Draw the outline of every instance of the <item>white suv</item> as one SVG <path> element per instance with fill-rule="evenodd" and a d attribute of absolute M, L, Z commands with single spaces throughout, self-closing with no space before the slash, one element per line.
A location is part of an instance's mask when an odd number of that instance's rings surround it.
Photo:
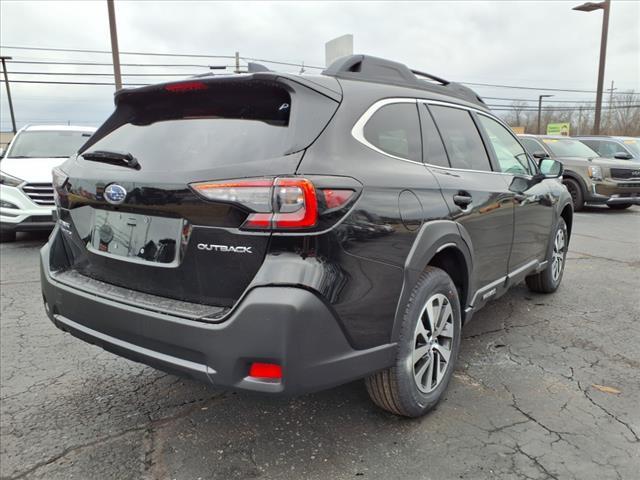
<path fill-rule="evenodd" d="M 52 169 L 63 162 L 83 145 L 94 132 L 96 128 L 73 126 L 26 126 L 18 131 L 0 162 L 0 241 L 15 241 L 17 231 L 47 230 L 52 228 L 54 224 L 52 214 L 55 207 L 52 183 Z"/>

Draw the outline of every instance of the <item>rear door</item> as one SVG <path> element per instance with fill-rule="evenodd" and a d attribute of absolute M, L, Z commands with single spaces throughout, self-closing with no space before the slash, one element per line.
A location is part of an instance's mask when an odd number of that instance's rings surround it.
<path fill-rule="evenodd" d="M 270 210 L 272 178 L 294 174 L 305 149 L 319 134 L 337 108 L 337 102 L 305 86 L 279 78 L 252 75 L 168 84 L 129 91 L 119 95 L 115 112 L 84 147 L 78 156 L 62 166 L 69 178 L 60 193 L 61 217 L 69 226 L 65 239 L 71 256 L 72 268 L 80 274 L 115 285 L 167 298 L 223 306 L 232 306 L 246 289 L 262 264 L 271 236 L 268 230 L 248 230 L 243 227 L 250 216 Z M 246 178 L 256 179 L 255 185 L 247 185 Z M 216 199 L 204 194 L 214 190 Z M 242 188 L 238 187 L 238 179 L 244 179 Z"/>
<path fill-rule="evenodd" d="M 532 177 L 537 170 L 535 165 L 512 133 L 496 120 L 488 116 L 478 113 L 477 117 L 497 167 L 502 171 L 509 182 L 509 188 L 514 194 L 515 215 L 514 226 L 514 238 L 509 263 L 509 273 L 516 272 L 520 269 L 525 269 L 545 258 L 554 215 L 554 208 L 555 200 L 548 186 L 548 182 L 557 180 L 546 180 L 533 184 Z"/>
<path fill-rule="evenodd" d="M 450 106 L 421 104 L 427 114 L 431 114 L 443 141 L 450 166 L 432 164 L 427 160 L 429 168 L 437 178 L 450 211 L 451 218 L 456 221 L 461 229 L 467 232 L 471 239 L 474 258 L 472 287 L 474 291 L 481 289 L 480 301 L 488 299 L 497 292 L 507 275 L 508 261 L 513 235 L 513 193 L 508 188 L 508 183 L 503 175 L 494 171 L 474 119 L 468 110 Z"/>

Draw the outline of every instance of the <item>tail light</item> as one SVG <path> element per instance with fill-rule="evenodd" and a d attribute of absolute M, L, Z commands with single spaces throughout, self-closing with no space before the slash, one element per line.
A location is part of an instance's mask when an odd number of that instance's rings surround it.
<path fill-rule="evenodd" d="M 346 205 L 354 194 L 354 190 L 344 189 L 317 189 L 310 180 L 298 177 L 282 177 L 273 179 L 249 179 L 198 183 L 190 185 L 197 193 L 210 200 L 240 204 L 251 211 L 241 228 L 246 229 L 277 230 L 310 229 L 318 224 L 320 209 L 333 211 Z"/>

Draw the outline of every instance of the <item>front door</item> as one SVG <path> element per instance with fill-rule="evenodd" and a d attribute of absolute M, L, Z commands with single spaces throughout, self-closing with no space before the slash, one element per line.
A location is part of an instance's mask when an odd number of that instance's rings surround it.
<path fill-rule="evenodd" d="M 547 182 L 557 180 L 546 180 L 536 183 L 531 180 L 537 169 L 514 135 L 498 121 L 483 114 L 477 114 L 477 118 L 495 163 L 503 174 L 504 179 L 508 182 L 510 191 L 514 193 L 515 216 L 514 225 L 514 238 L 509 263 L 509 272 L 512 273 L 530 267 L 545 259 L 554 216 L 554 204 L 557 200 L 552 195 Z"/>

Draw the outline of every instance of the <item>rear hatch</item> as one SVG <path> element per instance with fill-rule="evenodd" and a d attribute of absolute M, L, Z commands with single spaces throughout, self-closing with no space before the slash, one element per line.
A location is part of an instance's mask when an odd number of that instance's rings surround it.
<path fill-rule="evenodd" d="M 61 167 L 63 181 L 55 182 L 60 206 L 61 227 L 71 271 L 95 280 L 149 294 L 182 301 L 231 307 L 247 288 L 263 262 L 271 236 L 268 230 L 246 230 L 242 227 L 254 210 L 250 202 L 234 203 L 233 189 L 225 190 L 228 198 L 207 199 L 193 187 L 199 183 L 220 185 L 229 180 L 253 178 L 267 179 L 294 174 L 305 150 L 319 135 L 337 109 L 340 94 L 312 83 L 267 73 L 200 79 L 123 91 L 116 95 L 116 110 L 79 153 Z"/>

